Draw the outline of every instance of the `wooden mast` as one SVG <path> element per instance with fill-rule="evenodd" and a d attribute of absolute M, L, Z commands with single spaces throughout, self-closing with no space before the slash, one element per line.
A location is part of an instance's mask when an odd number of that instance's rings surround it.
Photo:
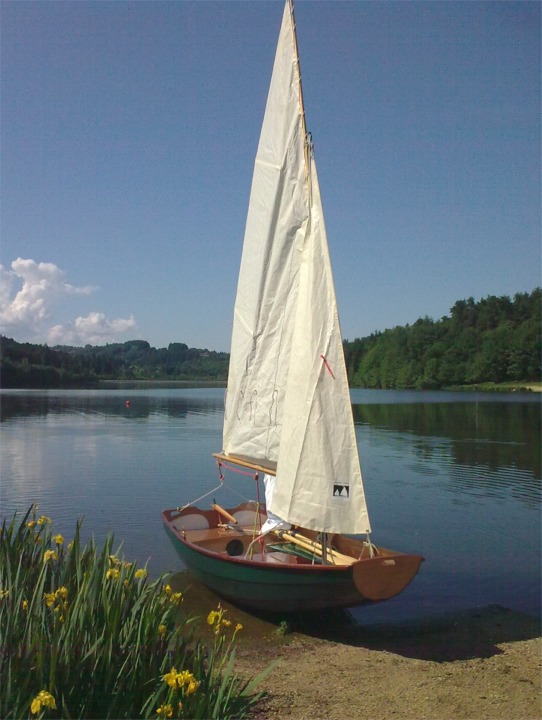
<path fill-rule="evenodd" d="M 288 0 L 291 20 L 295 59 L 297 71 L 299 92 L 298 97 L 299 101 L 302 127 L 304 143 L 304 148 L 306 175 L 307 182 L 310 190 L 310 153 L 309 140 L 306 125 L 306 120 L 304 102 L 299 54 L 297 38 L 293 0 Z"/>

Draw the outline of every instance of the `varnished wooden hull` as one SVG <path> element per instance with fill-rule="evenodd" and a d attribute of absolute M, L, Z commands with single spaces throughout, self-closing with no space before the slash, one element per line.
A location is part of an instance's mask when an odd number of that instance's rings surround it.
<path fill-rule="evenodd" d="M 238 605 L 273 611 L 291 611 L 346 607 L 385 600 L 401 592 L 417 573 L 423 559 L 418 556 L 402 554 L 379 548 L 377 557 L 363 557 L 364 547 L 359 541 L 341 536 L 333 536 L 333 546 L 348 555 L 362 555 L 361 559 L 351 558 L 351 564 L 332 565 L 314 564 L 305 558 L 271 549 L 274 539 L 266 536 L 267 547 L 263 553 L 258 541 L 252 545 L 254 551 L 251 557 L 246 555 L 254 536 L 254 524 L 240 523 L 241 528 L 220 526 L 221 518 L 213 511 L 202 511 L 190 506 L 181 512 L 174 510 L 164 510 L 163 519 L 167 532 L 181 558 L 197 579 L 219 595 Z M 249 503 L 227 510 L 234 516 L 244 519 L 256 512 Z"/>

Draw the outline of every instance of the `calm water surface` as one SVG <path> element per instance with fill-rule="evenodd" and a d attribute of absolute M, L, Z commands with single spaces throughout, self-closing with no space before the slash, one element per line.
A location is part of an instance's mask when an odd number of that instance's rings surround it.
<path fill-rule="evenodd" d="M 405 551 L 419 552 L 427 558 L 418 577 L 402 595 L 383 604 L 353 611 L 361 623 L 410 618 L 494 604 L 540 616 L 541 413 L 539 396 L 353 390 L 352 398 L 364 479 L 375 543 Z M 0 513 L 3 517 L 26 511 L 35 500 L 43 513 L 53 517 L 55 530 L 70 538 L 77 517 L 84 516 L 84 533 L 102 539 L 111 528 L 126 557 L 147 564 L 154 575 L 182 568 L 162 528 L 160 510 L 193 501 L 220 484 L 211 453 L 221 450 L 223 389 L 184 389 L 83 391 L 4 391 L 1 395 Z M 226 487 L 211 494 L 203 504 L 216 500 L 225 504 L 253 495 L 254 480 L 234 474 L 226 478 Z"/>

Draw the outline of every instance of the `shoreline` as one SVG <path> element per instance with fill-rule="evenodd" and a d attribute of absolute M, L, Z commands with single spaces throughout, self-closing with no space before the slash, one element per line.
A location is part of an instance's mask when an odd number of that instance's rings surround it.
<path fill-rule="evenodd" d="M 252 640 L 243 637 L 236 651 L 236 668 L 242 674 L 253 676 L 277 660 L 277 664 L 259 686 L 268 694 L 261 702 L 255 716 L 256 720 L 354 720 L 363 719 L 440 720 L 539 720 L 542 713 L 541 668 L 542 644 L 540 619 L 495 606 L 488 606 L 416 621 L 363 626 L 346 622 L 326 624 L 306 616 L 289 634 L 277 635 L 277 628 L 269 635 Z"/>
<path fill-rule="evenodd" d="M 251 718 L 255 720 L 540 720 L 542 713 L 541 663 L 542 655 L 542 619 L 496 605 L 477 607 L 410 620 L 362 624 L 347 611 L 336 611 L 290 614 L 274 614 L 247 612 L 219 598 L 183 571 L 172 577 L 171 584 L 184 592 L 183 611 L 202 620 L 196 625 L 198 634 L 213 638 L 201 609 L 214 608 L 219 601 L 231 623 L 242 623 L 243 629 L 236 640 L 234 671 L 248 680 L 271 668 L 255 690 L 266 693 Z"/>
<path fill-rule="evenodd" d="M 215 379 L 201 380 L 105 380 L 59 386 L 39 387 L 30 386 L 6 387 L 1 389 L 8 391 L 16 391 L 31 390 L 35 391 L 58 390 L 64 391 L 79 390 L 123 390 L 156 389 L 203 388 L 226 388 L 228 381 Z M 459 392 L 480 393 L 517 393 L 521 394 L 542 393 L 542 382 L 512 383 L 469 385 L 435 388 L 431 390 L 411 388 L 370 388 L 358 386 L 350 386 L 350 390 L 392 390 L 398 392 L 438 392 L 455 393 Z"/>

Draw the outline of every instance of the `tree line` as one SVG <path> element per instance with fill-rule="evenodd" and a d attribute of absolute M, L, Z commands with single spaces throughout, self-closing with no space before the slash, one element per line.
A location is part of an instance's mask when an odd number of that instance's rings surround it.
<path fill-rule="evenodd" d="M 349 381 L 352 386 L 375 388 L 439 388 L 488 382 L 541 381 L 541 287 L 530 293 L 518 293 L 512 299 L 507 296 L 489 296 L 477 302 L 472 297 L 455 303 L 449 314 L 436 322 L 428 317 L 421 318 L 411 325 L 400 326 L 351 341 L 345 340 L 344 345 Z M 53 388 L 89 386 L 103 380 L 126 381 L 184 381 L 227 381 L 229 357 L 228 353 L 190 348 L 185 343 L 172 343 L 166 348 L 156 349 L 144 340 L 85 347 L 55 346 L 22 343 L 0 336 L 0 361 L 1 383 L 3 388 Z"/>
<path fill-rule="evenodd" d="M 3 388 L 55 388 L 88 386 L 104 380 L 128 381 L 149 380 L 177 380 L 226 381 L 229 357 L 227 353 L 189 348 L 185 343 L 172 343 L 166 348 L 155 349 L 147 341 L 135 340 L 98 346 L 73 347 L 69 346 L 58 346 L 51 348 L 45 345 L 18 342 L 2 336 L 0 358 L 1 383 Z"/>
<path fill-rule="evenodd" d="M 537 381 L 541 380 L 541 288 L 537 288 L 531 293 L 518 293 L 512 299 L 507 296 L 489 296 L 477 302 L 472 297 L 455 302 L 448 315 L 436 321 L 426 317 L 418 319 L 414 324 L 386 330 L 344 344 L 350 385 L 371 388 L 439 388 L 470 384 Z"/>

